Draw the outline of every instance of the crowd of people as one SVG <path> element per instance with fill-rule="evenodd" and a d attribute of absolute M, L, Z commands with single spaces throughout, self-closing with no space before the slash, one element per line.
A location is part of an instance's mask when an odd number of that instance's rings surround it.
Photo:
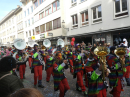
<path fill-rule="evenodd" d="M 98 44 L 94 44 L 93 46 L 89 43 L 87 47 L 84 42 L 75 44 L 74 46 L 67 46 L 67 45 L 63 47 L 59 45 L 56 47 L 50 47 L 48 48 L 44 47 L 44 48 L 36 44 L 35 43 L 34 47 L 29 47 L 29 46 L 22 50 L 19 50 L 14 47 L 12 48 L 1 48 L 0 54 L 1 58 L 0 63 L 0 97 L 8 97 L 6 96 L 13 97 L 43 97 L 43 96 L 38 90 L 34 89 L 24 89 L 23 82 L 22 84 L 23 81 L 26 77 L 25 71 L 26 67 L 26 63 L 28 60 L 31 73 L 34 73 L 34 86 L 38 86 L 40 88 L 45 88 L 42 82 L 42 76 L 44 68 L 46 71 L 46 82 L 49 82 L 52 74 L 54 81 L 54 91 L 55 91 L 59 90 L 60 92 L 59 97 L 64 97 L 67 92 L 70 88 L 67 79 L 65 75 L 64 70 L 70 68 L 70 74 L 71 72 L 73 78 L 77 78 L 77 80 L 75 84 L 76 88 L 76 90 L 83 93 L 85 97 L 107 97 L 107 88 L 110 87 L 111 89 L 110 94 L 111 94 L 115 97 L 120 97 L 121 91 L 123 91 L 124 83 L 123 77 L 125 77 L 127 84 L 127 86 L 130 86 L 130 80 L 129 76 L 130 70 L 130 55 L 129 51 L 128 51 L 124 41 L 119 47 L 124 49 L 126 53 L 126 54 L 121 57 L 117 56 L 115 53 L 116 48 L 117 47 L 113 46 L 110 47 L 110 43 L 104 43 L 104 45 Z M 98 47 L 103 47 L 108 49 L 109 50 L 110 48 L 110 53 L 105 56 L 106 63 L 101 62 L 101 60 L 100 56 L 96 55 L 93 51 Z M 19 71 L 20 79 L 18 77 L 16 73 L 16 69 L 17 70 Z M 110 82 L 107 82 L 106 78 L 108 78 Z M 105 79 L 103 78 L 103 74 L 105 74 Z M 88 88 L 88 91 L 85 89 Z M 84 81 L 85 79 L 85 83 L 84 85 Z"/>

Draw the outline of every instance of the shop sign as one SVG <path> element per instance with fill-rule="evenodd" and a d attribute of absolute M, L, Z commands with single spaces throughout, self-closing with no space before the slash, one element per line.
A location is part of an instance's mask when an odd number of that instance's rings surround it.
<path fill-rule="evenodd" d="M 45 38 L 45 34 L 41 34 L 40 37 L 40 39 Z"/>
<path fill-rule="evenodd" d="M 101 41 L 105 41 L 105 38 L 101 38 Z"/>
<path fill-rule="evenodd" d="M 53 33 L 48 33 L 48 36 L 53 36 Z"/>
<path fill-rule="evenodd" d="M 100 42 L 100 38 L 98 38 L 94 40 L 98 42 L 99 40 Z"/>

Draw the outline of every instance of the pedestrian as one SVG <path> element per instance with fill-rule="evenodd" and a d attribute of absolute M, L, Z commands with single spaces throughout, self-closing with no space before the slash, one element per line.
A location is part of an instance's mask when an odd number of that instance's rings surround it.
<path fill-rule="evenodd" d="M 19 78 L 11 73 L 11 70 L 13 70 L 13 68 L 16 68 L 16 62 L 14 58 L 10 56 L 9 56 L 2 58 L 0 61 L 0 97 L 6 97 L 12 93 L 19 89 L 24 88 L 23 84 L 22 83 Z"/>
<path fill-rule="evenodd" d="M 21 89 L 16 92 L 15 92 L 8 97 L 44 97 L 41 93 L 41 92 L 34 88 L 23 88 L 25 89 Z"/>

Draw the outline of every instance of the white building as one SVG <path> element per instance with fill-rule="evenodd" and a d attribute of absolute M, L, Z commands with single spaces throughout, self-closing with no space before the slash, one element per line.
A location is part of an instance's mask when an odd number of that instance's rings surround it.
<path fill-rule="evenodd" d="M 65 37 L 67 34 L 66 30 L 62 29 L 61 20 L 64 20 L 61 18 L 64 18 L 64 7 L 61 8 L 61 6 L 64 6 L 64 0 L 21 0 L 21 1 L 23 4 L 23 12 L 25 13 L 26 10 L 26 16 L 28 13 L 28 8 L 32 8 L 30 7 L 33 6 L 33 12 L 34 13 L 30 14 L 24 18 L 24 21 L 27 22 L 27 24 L 25 23 L 26 24 L 25 27 L 24 31 L 27 33 L 30 33 L 31 31 L 31 34 L 26 35 L 26 43 L 29 37 L 30 38 L 31 35 L 35 36 L 35 40 L 40 44 L 42 45 L 43 44 L 43 40 L 47 38 L 51 40 L 52 44 L 56 44 L 58 38 L 66 39 L 65 38 Z M 31 23 L 30 26 L 26 28 L 26 25 L 28 25 L 28 21 L 30 18 L 30 21 L 33 17 L 34 15 L 34 25 L 31 26 Z M 29 3 L 26 3 L 27 2 Z"/>
<path fill-rule="evenodd" d="M 24 38 L 27 43 L 28 41 L 28 39 L 32 37 L 30 36 L 34 36 L 35 35 L 34 26 L 34 11 L 33 13 L 34 9 L 34 6 L 32 2 L 32 0 L 20 0 L 21 3 L 22 1 L 23 7 L 22 5 L 23 13 L 23 17 L 24 31 Z"/>
<path fill-rule="evenodd" d="M 85 41 L 86 43 L 91 42 L 91 43 L 95 43 L 95 40 L 100 40 L 104 41 L 105 38 L 105 42 L 110 43 L 113 45 L 113 42 L 117 44 L 125 37 L 129 42 L 130 44 L 130 15 L 129 17 L 130 9 L 130 1 L 128 0 L 65 0 L 65 6 L 64 6 L 66 10 L 65 18 L 66 26 L 67 27 L 70 29 L 68 33 L 67 34 L 69 38 L 71 36 L 75 37 L 77 42 Z"/>
<path fill-rule="evenodd" d="M 17 26 L 16 15 L 18 10 L 21 9 L 20 6 L 17 6 L 17 8 L 8 13 L 0 22 L 0 34 L 2 42 L 2 44 L 7 45 L 7 43 L 13 44 L 13 41 L 16 37 L 17 39 Z"/>

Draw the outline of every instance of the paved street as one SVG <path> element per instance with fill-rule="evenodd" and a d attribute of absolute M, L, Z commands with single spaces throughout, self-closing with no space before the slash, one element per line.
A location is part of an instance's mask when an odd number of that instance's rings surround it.
<path fill-rule="evenodd" d="M 51 76 L 51 80 L 50 83 L 48 83 L 45 81 L 46 77 L 46 73 L 47 72 L 43 71 L 43 81 L 42 79 L 43 85 L 46 87 L 42 89 L 38 87 L 34 87 L 36 88 L 40 91 L 41 91 L 44 96 L 45 97 L 59 97 L 58 94 L 59 96 L 59 91 L 58 91 L 54 93 L 54 91 L 53 87 L 54 87 L 53 83 L 53 79 Z M 70 90 L 68 91 L 67 92 L 65 97 L 84 97 L 82 93 L 81 92 L 77 92 L 75 89 L 75 87 L 76 79 L 73 79 L 72 75 L 70 73 L 68 68 L 65 72 L 66 74 L 66 76 L 68 80 L 68 82 L 70 86 Z M 33 78 L 33 74 L 31 74 L 31 70 L 30 70 L 28 65 L 27 64 L 26 71 L 26 78 L 23 83 L 26 89 L 27 88 L 34 88 L 33 82 L 34 82 Z M 130 87 L 126 86 L 124 89 L 124 92 L 121 93 L 121 97 L 130 97 Z M 107 96 L 108 97 L 112 97 L 109 93 L 110 89 L 108 89 Z M 17 74 L 19 75 L 18 71 Z"/>

